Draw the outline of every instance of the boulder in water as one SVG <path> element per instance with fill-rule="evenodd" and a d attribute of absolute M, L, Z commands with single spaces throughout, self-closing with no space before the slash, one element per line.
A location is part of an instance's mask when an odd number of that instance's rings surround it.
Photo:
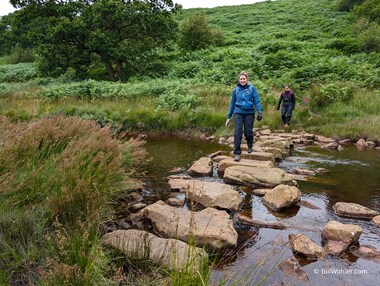
<path fill-rule="evenodd" d="M 380 215 L 380 213 L 359 204 L 354 203 L 338 202 L 333 205 L 334 212 L 339 216 L 353 218 L 367 219 L 369 220 L 378 215 Z"/>
<path fill-rule="evenodd" d="M 266 205 L 275 211 L 280 211 L 289 207 L 300 201 L 301 196 L 301 192 L 300 191 L 297 187 L 293 186 L 283 185 L 282 184 L 277 186 L 271 191 L 266 194 L 263 199 L 264 204 Z"/>

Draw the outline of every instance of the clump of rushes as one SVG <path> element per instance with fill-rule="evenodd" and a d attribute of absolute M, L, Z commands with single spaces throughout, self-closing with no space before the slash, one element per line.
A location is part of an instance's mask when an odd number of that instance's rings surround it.
<path fill-rule="evenodd" d="M 6 117 L 0 117 L 0 202 L 0 267 L 3 271 L 0 275 L 0 284 L 8 284 L 27 285 L 37 283 L 52 285 L 93 285 L 105 283 L 105 271 L 107 260 L 100 247 L 100 238 L 99 225 L 112 215 L 111 199 L 126 189 L 131 181 L 130 174 L 143 157 L 142 143 L 136 140 L 122 141 L 113 137 L 108 127 L 101 128 L 91 121 L 70 117 L 56 116 L 51 118 L 37 120 L 27 123 L 13 123 Z"/>

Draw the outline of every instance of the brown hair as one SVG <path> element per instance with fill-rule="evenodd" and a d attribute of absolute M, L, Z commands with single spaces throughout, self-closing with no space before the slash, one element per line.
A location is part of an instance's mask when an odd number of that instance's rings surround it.
<path fill-rule="evenodd" d="M 237 80 L 239 81 L 240 77 L 240 76 L 244 75 L 247 79 L 247 83 L 249 79 L 248 73 L 244 71 L 241 71 L 239 75 L 238 76 Z"/>

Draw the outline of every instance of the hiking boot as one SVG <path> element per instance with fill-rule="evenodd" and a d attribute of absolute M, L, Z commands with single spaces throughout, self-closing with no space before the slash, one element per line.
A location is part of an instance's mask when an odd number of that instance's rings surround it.
<path fill-rule="evenodd" d="M 252 153 L 253 149 L 252 147 L 248 147 L 247 151 L 248 153 Z"/>
<path fill-rule="evenodd" d="M 235 154 L 234 157 L 234 161 L 238 161 L 236 162 L 240 161 L 240 154 Z"/>
<path fill-rule="evenodd" d="M 289 126 L 286 122 L 284 126 L 285 128 L 289 127 Z"/>

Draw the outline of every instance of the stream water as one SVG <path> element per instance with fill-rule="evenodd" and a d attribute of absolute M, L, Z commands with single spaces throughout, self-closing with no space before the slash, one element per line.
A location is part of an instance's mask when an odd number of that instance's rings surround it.
<path fill-rule="evenodd" d="M 380 229 L 368 221 L 362 220 L 342 218 L 335 215 L 332 209 L 333 204 L 340 201 L 358 203 L 375 210 L 380 210 L 380 150 L 368 150 L 360 151 L 353 147 L 347 148 L 340 152 L 327 150 L 316 147 L 295 147 L 290 156 L 277 165 L 281 168 L 288 171 L 296 167 L 312 170 L 321 167 L 327 169 L 329 173 L 309 178 L 305 181 L 297 181 L 302 194 L 302 200 L 312 203 L 321 209 L 313 209 L 305 207 L 293 207 L 285 212 L 277 213 L 271 211 L 262 204 L 261 197 L 242 192 L 245 198 L 241 213 L 258 220 L 272 222 L 279 221 L 288 227 L 284 230 L 278 230 L 263 228 L 236 226 L 241 244 L 237 255 L 231 256 L 229 261 L 214 269 L 211 278 L 212 284 L 233 285 L 256 285 L 266 274 L 270 273 L 263 285 L 280 285 L 283 278 L 282 271 L 277 269 L 278 263 L 290 257 L 294 257 L 292 251 L 285 245 L 289 234 L 304 234 L 314 240 L 317 244 L 321 245 L 321 233 L 325 225 L 331 220 L 356 224 L 362 227 L 363 231 L 359 241 L 360 245 L 370 245 L 380 250 Z M 230 151 L 229 147 L 212 142 L 196 141 L 171 136 L 160 136 L 156 137 L 148 137 L 145 147 L 152 159 L 144 168 L 145 173 L 144 180 L 146 184 L 143 193 L 144 201 L 152 203 L 160 199 L 165 200 L 172 196 L 167 184 L 171 169 L 179 167 L 183 169 L 182 175 L 190 167 L 193 161 L 219 150 Z M 312 285 L 325 285 L 333 283 L 337 285 L 377 285 L 380 274 L 380 262 L 359 258 L 349 252 L 342 257 L 328 257 L 311 263 L 297 256 L 297 259 L 308 276 Z M 222 181 L 214 171 L 214 176 L 206 180 Z"/>

